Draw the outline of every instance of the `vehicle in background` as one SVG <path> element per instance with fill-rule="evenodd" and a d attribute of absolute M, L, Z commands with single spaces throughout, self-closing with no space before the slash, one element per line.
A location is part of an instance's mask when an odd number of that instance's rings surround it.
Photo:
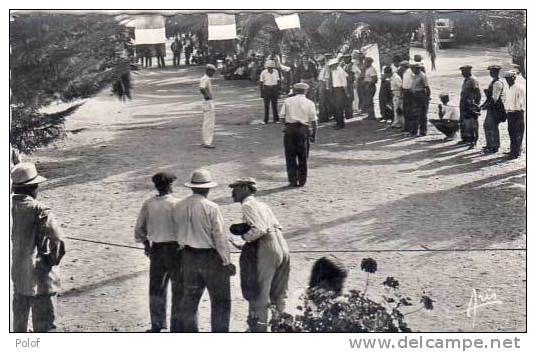
<path fill-rule="evenodd" d="M 447 19 L 437 19 L 435 22 L 437 33 L 437 43 L 439 48 L 442 49 L 447 47 L 451 45 L 455 42 L 456 37 L 453 20 Z"/>

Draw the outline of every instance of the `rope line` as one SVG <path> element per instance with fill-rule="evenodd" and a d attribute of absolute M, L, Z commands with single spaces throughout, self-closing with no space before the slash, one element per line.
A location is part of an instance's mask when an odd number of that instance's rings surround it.
<path fill-rule="evenodd" d="M 358 250 L 348 249 L 350 250 L 290 250 L 289 252 L 293 254 L 322 253 L 370 253 L 393 252 L 477 252 L 500 251 L 526 251 L 526 248 L 470 248 L 436 249 L 426 249 L 380 249 Z M 118 247 L 134 249 L 140 250 L 144 250 L 144 248 L 140 247 L 121 244 L 85 239 L 65 236 L 65 238 L 75 241 L 86 242 Z M 237 254 L 241 251 L 231 251 L 232 254 Z"/>

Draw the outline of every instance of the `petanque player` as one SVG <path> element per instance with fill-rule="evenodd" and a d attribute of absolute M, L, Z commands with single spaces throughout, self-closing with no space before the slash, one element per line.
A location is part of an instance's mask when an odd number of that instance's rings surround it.
<path fill-rule="evenodd" d="M 504 107 L 507 115 L 508 127 L 508 131 L 510 138 L 510 150 L 507 155 L 509 159 L 515 159 L 520 156 L 525 127 L 525 117 L 526 103 L 525 88 L 520 84 L 516 82 L 517 73 L 510 71 L 504 74 L 508 87 L 506 91 Z"/>
<path fill-rule="evenodd" d="M 289 186 L 294 187 L 303 187 L 307 179 L 307 162 L 309 151 L 310 142 L 315 142 L 317 127 L 317 117 L 315 105 L 311 100 L 307 99 L 305 95 L 309 86 L 304 83 L 296 83 L 294 89 L 296 95 L 285 100 L 280 114 L 284 124 L 284 143 L 286 163 Z"/>
<path fill-rule="evenodd" d="M 279 72 L 275 69 L 276 65 L 274 60 L 267 60 L 266 65 L 265 63 L 266 68 L 261 72 L 259 80 L 261 85 L 261 94 L 264 101 L 264 122 L 266 125 L 269 121 L 269 110 L 271 104 L 274 124 L 275 123 L 279 122 L 278 109 L 278 100 L 281 83 L 281 78 Z"/>
<path fill-rule="evenodd" d="M 484 122 L 484 128 L 486 144 L 482 151 L 486 154 L 493 154 L 498 152 L 500 145 L 499 125 L 506 116 L 504 109 L 505 84 L 499 78 L 500 71 L 502 67 L 498 65 L 492 65 L 487 68 L 489 70 L 492 80 L 487 89 L 483 89 L 486 95 L 486 101 L 482 108 L 486 108 L 486 116 Z"/>
<path fill-rule="evenodd" d="M 33 332 L 47 332 L 55 330 L 55 317 L 56 295 L 60 288 L 60 283 L 57 267 L 65 253 L 65 245 L 61 239 L 62 233 L 50 209 L 36 200 L 39 184 L 47 179 L 38 174 L 34 163 L 22 162 L 13 167 L 11 171 L 11 178 L 13 186 L 12 205 L 12 230 L 11 234 L 12 248 L 12 263 L 11 272 L 13 284 L 13 300 L 12 304 L 14 332 L 27 332 L 29 315 L 31 310 Z"/>
<path fill-rule="evenodd" d="M 464 65 L 460 67 L 461 73 L 464 78 L 460 95 L 460 129 L 461 141 L 457 144 L 469 144 L 469 149 L 473 149 L 477 142 L 479 137 L 478 128 L 478 118 L 480 114 L 480 105 L 481 95 L 478 82 L 472 75 L 472 65 Z"/>
<path fill-rule="evenodd" d="M 224 231 L 224 220 L 218 205 L 207 199 L 210 189 L 218 186 L 207 169 L 199 169 L 193 172 L 190 182 L 185 183 L 186 187 L 191 188 L 193 194 L 179 202 L 175 206 L 173 215 L 175 226 L 175 232 L 179 238 L 179 243 L 183 248 L 181 252 L 181 266 L 184 289 L 178 308 L 177 315 L 179 319 L 177 332 L 198 332 L 197 312 L 200 300 L 205 290 L 208 290 L 211 303 L 211 326 L 212 332 L 229 332 L 231 305 L 230 276 L 236 275 L 236 270 L 230 259 L 229 241 Z"/>
<path fill-rule="evenodd" d="M 215 66 L 211 64 L 206 65 L 206 70 L 205 75 L 201 78 L 199 87 L 202 95 L 204 99 L 203 104 L 203 112 L 202 135 L 202 146 L 206 148 L 214 148 L 213 143 L 213 139 L 215 124 L 215 109 L 213 99 L 213 92 L 211 79 L 217 70 Z"/>
<path fill-rule="evenodd" d="M 249 305 L 248 324 L 251 332 L 262 332 L 267 331 L 268 319 L 268 307 L 274 303 L 277 313 L 283 313 L 285 309 L 290 269 L 290 260 L 288 246 L 282 234 L 282 228 L 269 206 L 257 200 L 254 195 L 257 191 L 257 185 L 255 179 L 248 177 L 238 179 L 228 186 L 232 189 L 232 197 L 235 202 L 240 202 L 243 214 L 243 221 L 246 226 L 241 230 L 231 227 L 231 232 L 236 235 L 240 235 L 246 242 L 246 246 L 253 247 L 252 260 L 244 260 L 244 256 L 250 256 L 242 251 L 240 262 L 241 280 L 254 280 L 254 285 L 242 285 L 244 298 L 248 299 Z M 243 272 L 252 272 L 251 277 L 244 277 Z M 252 288 L 246 291 L 244 287 Z"/>
<path fill-rule="evenodd" d="M 166 317 L 167 297 L 168 285 L 171 280 L 172 292 L 171 330 L 175 330 L 176 318 L 176 305 L 180 299 L 181 288 L 180 279 L 180 251 L 177 238 L 174 231 L 173 214 L 173 207 L 179 200 L 172 195 L 172 184 L 176 177 L 166 172 L 159 172 L 151 178 L 158 193 L 145 201 L 142 206 L 135 227 L 134 233 L 136 242 L 144 244 L 146 254 L 150 259 L 149 282 L 149 302 L 151 322 L 151 328 L 147 332 L 158 332 L 167 328 Z"/>

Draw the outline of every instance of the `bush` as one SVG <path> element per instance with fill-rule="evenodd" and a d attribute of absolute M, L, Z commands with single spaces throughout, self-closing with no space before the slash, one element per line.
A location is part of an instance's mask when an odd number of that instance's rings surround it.
<path fill-rule="evenodd" d="M 302 304 L 296 308 L 301 312 L 295 315 L 285 313 L 279 314 L 273 309 L 270 324 L 271 332 L 412 332 L 406 321 L 405 316 L 419 311 L 423 309 L 432 310 L 434 301 L 429 297 L 423 294 L 419 303 L 419 307 L 410 311 L 402 311 L 413 305 L 411 298 L 401 294 L 399 290 L 400 283 L 393 277 L 387 277 L 383 283 L 385 290 L 382 303 L 376 302 L 366 296 L 366 291 L 351 290 L 344 294 L 340 293 L 341 283 L 337 283 L 332 289 L 321 280 L 322 285 L 315 285 L 316 280 L 311 280 L 311 285 L 305 295 L 301 297 Z M 376 260 L 370 258 L 365 258 L 361 266 L 362 270 L 367 273 L 367 288 L 368 286 L 368 275 L 375 272 L 377 268 Z M 319 259 L 313 267 L 312 277 L 317 277 L 319 268 L 332 259 L 324 257 Z M 345 273 L 345 270 L 337 260 L 337 267 Z"/>

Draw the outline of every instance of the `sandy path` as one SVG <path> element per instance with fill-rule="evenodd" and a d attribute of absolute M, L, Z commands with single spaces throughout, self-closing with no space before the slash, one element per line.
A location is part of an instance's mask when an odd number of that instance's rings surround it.
<path fill-rule="evenodd" d="M 201 109 L 196 85 L 202 70 L 197 68 L 164 71 L 152 70 L 135 73 L 135 96 L 131 102 L 120 103 L 106 93 L 88 101 L 67 123 L 67 130 L 84 129 L 54 146 L 41 150 L 32 157 L 41 172 L 51 180 L 41 192 L 42 200 L 52 206 L 68 236 L 133 245 L 133 226 L 142 201 L 153 193 L 149 176 L 160 170 L 174 171 L 180 181 L 187 180 L 192 170 L 207 165 L 221 185 L 225 185 L 238 176 L 254 176 L 260 184 L 260 198 L 272 206 L 284 229 L 292 250 L 462 249 L 479 248 L 512 249 L 525 248 L 526 232 L 526 159 L 504 162 L 499 155 L 486 156 L 457 147 L 453 142 L 442 143 L 440 134 L 430 127 L 430 136 L 413 141 L 377 122 L 350 120 L 347 129 L 338 132 L 324 125 L 311 152 L 309 181 L 304 189 L 287 189 L 280 125 L 261 125 L 262 103 L 250 82 L 215 80 L 217 126 L 214 150 L 199 149 Z M 382 289 L 380 284 L 388 274 L 400 280 L 404 292 L 417 298 L 424 288 L 436 301 L 436 310 L 409 315 L 410 327 L 425 331 L 520 331 L 526 328 L 526 251 L 497 250 L 472 252 L 362 253 L 339 255 L 351 270 L 347 287 L 362 288 L 365 280 L 358 266 L 363 257 L 374 257 L 380 267 L 369 290 L 371 296 L 378 297 Z M 148 262 L 141 251 L 69 240 L 63 267 L 64 292 L 59 300 L 58 323 L 62 331 L 140 331 L 149 327 L 147 290 Z M 445 90 L 458 95 L 461 80 L 457 66 L 471 62 L 482 87 L 490 82 L 485 67 L 490 63 L 509 64 L 505 51 L 452 49 L 441 52 L 437 71 L 429 73 L 434 96 Z M 288 307 L 293 307 L 307 282 L 310 267 L 319 254 L 295 254 L 292 259 L 291 295 Z M 474 326 L 464 312 L 473 288 L 496 293 L 504 303 L 480 309 Z M 227 224 L 240 220 L 239 206 L 231 202 L 229 189 L 223 186 L 212 191 L 210 198 L 220 204 Z M 246 305 L 239 293 L 239 280 L 233 279 L 233 308 L 231 328 L 237 332 L 245 329 Z M 200 309 L 201 330 L 209 328 L 206 295 Z M 174 192 L 179 198 L 190 192 L 178 183 Z M 504 152 L 509 141 L 504 123 L 501 128 Z"/>

